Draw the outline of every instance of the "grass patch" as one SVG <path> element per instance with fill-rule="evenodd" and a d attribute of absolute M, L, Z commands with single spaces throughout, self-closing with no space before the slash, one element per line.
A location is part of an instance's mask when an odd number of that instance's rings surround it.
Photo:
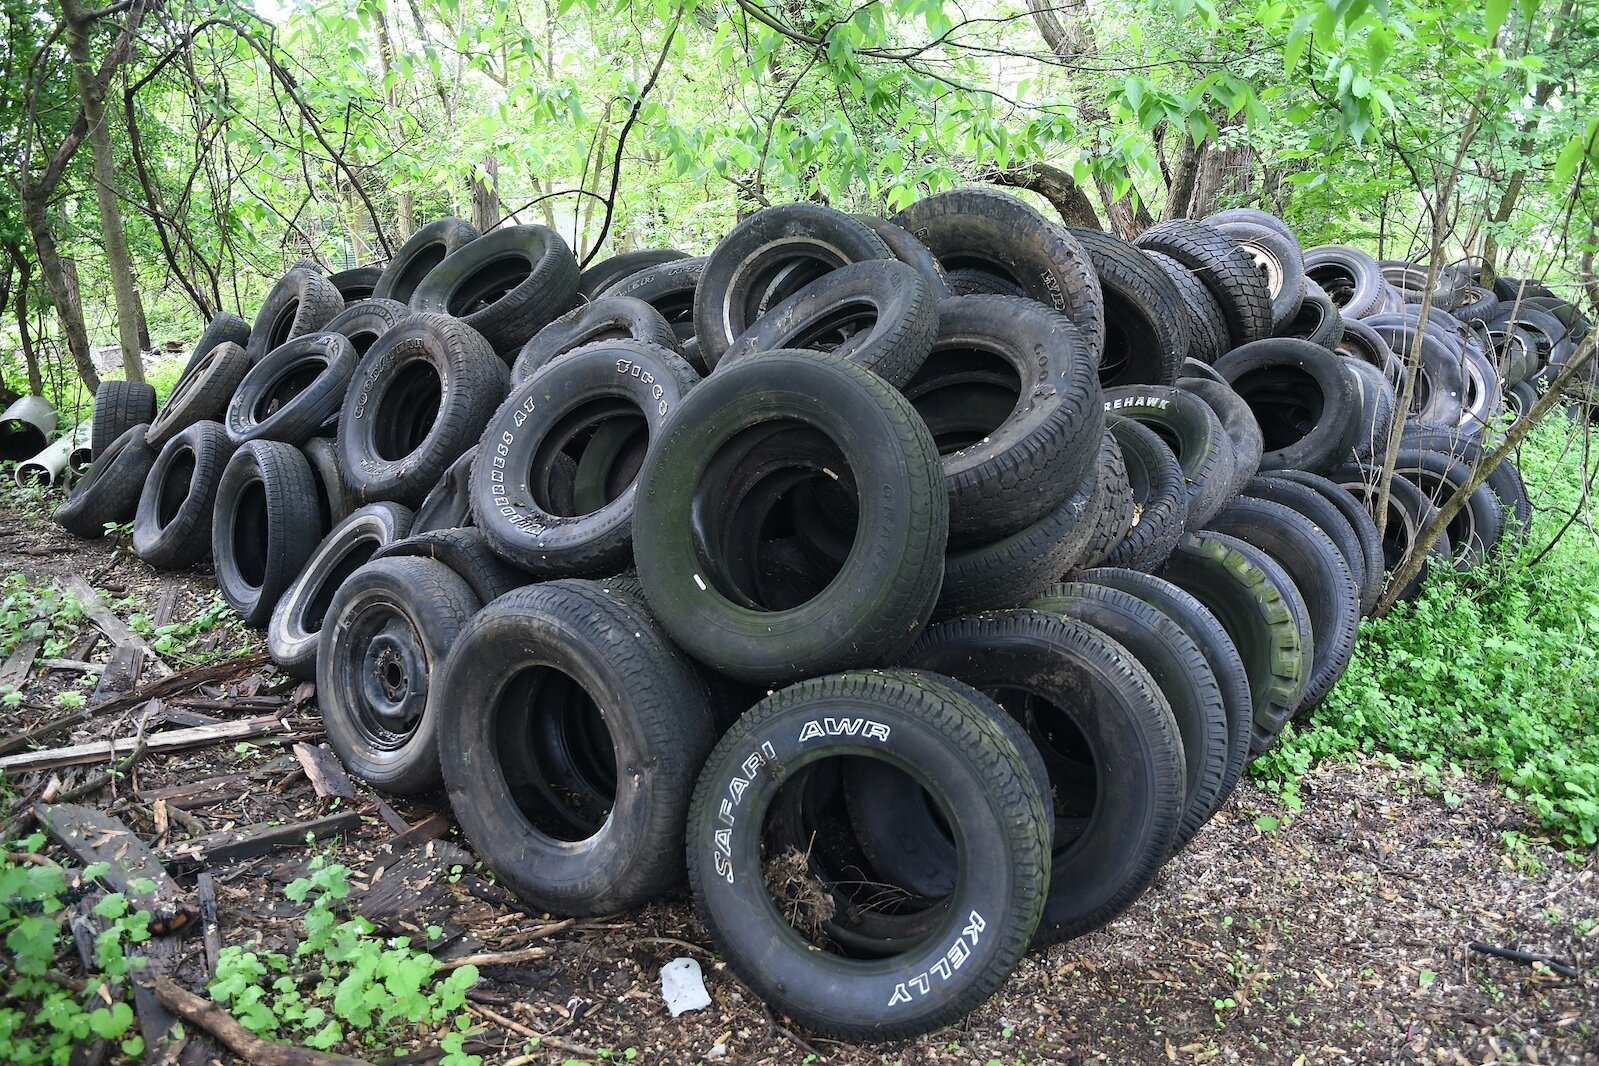
<path fill-rule="evenodd" d="M 1518 555 L 1463 575 L 1435 567 L 1418 601 L 1399 605 L 1387 618 L 1365 620 L 1351 667 L 1321 707 L 1285 731 L 1278 745 L 1251 766 L 1253 777 L 1293 799 L 1298 776 L 1320 760 L 1362 753 L 1386 753 L 1440 769 L 1463 764 L 1498 777 L 1507 792 L 1568 847 L 1592 847 L 1599 838 L 1599 537 L 1585 513 L 1536 567 L 1531 562 L 1584 502 L 1582 431 L 1558 417 L 1535 431 L 1522 446 L 1521 468 L 1537 511 L 1526 546 Z"/>

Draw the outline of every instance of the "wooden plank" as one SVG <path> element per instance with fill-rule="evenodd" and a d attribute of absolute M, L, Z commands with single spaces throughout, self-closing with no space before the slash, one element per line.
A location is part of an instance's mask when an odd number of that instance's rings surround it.
<path fill-rule="evenodd" d="M 449 880 L 453 854 L 444 855 L 422 852 L 412 852 L 381 872 L 380 878 L 371 882 L 365 890 L 351 896 L 350 906 L 388 935 L 410 937 L 415 945 L 434 953 L 447 945 L 462 954 L 471 954 L 481 949 L 483 945 L 452 917 L 461 903 Z M 431 938 L 426 934 L 430 925 L 441 929 L 439 938 Z"/>
<path fill-rule="evenodd" d="M 208 682 L 222 678 L 230 678 L 265 664 L 270 658 L 264 650 L 225 663 L 197 666 L 147 684 L 132 692 L 90 705 L 24 732 L 0 740 L 0 755 L 15 751 L 67 730 L 96 717 L 143 703 L 152 698 L 165 697 L 192 690 Z"/>
<path fill-rule="evenodd" d="M 167 731 L 150 735 L 145 740 L 149 752 L 162 752 L 279 732 L 289 732 L 288 727 L 277 718 L 263 717 L 199 727 Z M 99 741 L 0 757 L 0 770 L 36 770 L 97 761 L 134 750 L 139 740 L 133 736 L 107 741 Z"/>
<path fill-rule="evenodd" d="M 355 788 L 338 757 L 325 745 L 311 745 L 297 742 L 291 750 L 303 768 L 317 795 L 322 798 L 336 797 L 350 799 L 355 798 Z"/>
<path fill-rule="evenodd" d="M 97 702 L 115 695 L 132 691 L 137 685 L 138 678 L 143 666 L 144 652 L 137 644 L 118 644 L 114 650 L 112 659 L 101 672 L 91 698 L 91 702 Z"/>
<path fill-rule="evenodd" d="M 437 839 L 447 833 L 451 825 L 450 817 L 436 813 L 384 842 L 375 854 L 374 859 L 367 871 L 368 876 L 372 876 L 382 869 L 391 865 L 410 849 Z"/>
<path fill-rule="evenodd" d="M 87 618 L 92 622 L 116 645 L 133 644 L 142 649 L 152 671 L 160 677 L 170 676 L 173 672 L 159 657 L 144 639 L 108 608 L 88 582 L 78 575 L 72 575 L 58 581 L 57 586 L 67 596 L 77 601 Z"/>
<path fill-rule="evenodd" d="M 75 672 L 82 673 L 100 673 L 106 668 L 106 664 L 89 662 L 81 659 L 67 658 L 47 658 L 39 661 L 39 666 L 42 670 Z"/>
<path fill-rule="evenodd" d="M 158 628 L 173 623 L 176 613 L 177 602 L 180 591 L 178 585 L 166 585 L 163 590 L 152 618 L 152 625 Z"/>
<path fill-rule="evenodd" d="M 197 889 L 203 944 L 205 953 L 208 978 L 215 978 L 221 945 L 215 886 L 215 880 L 209 871 L 198 874 Z"/>
<path fill-rule="evenodd" d="M 404 833 L 411 828 L 410 823 L 396 811 L 380 796 L 373 799 L 380 817 L 394 833 Z"/>
<path fill-rule="evenodd" d="M 236 798 L 252 788 L 250 775 L 241 773 L 215 776 L 184 784 L 150 789 L 141 789 L 136 792 L 137 799 L 149 803 L 163 801 L 173 807 L 189 808 L 202 807 Z"/>
<path fill-rule="evenodd" d="M 0 686 L 19 687 L 27 678 L 35 656 L 42 645 L 42 641 L 35 639 L 25 639 L 20 641 L 0 667 Z"/>
<path fill-rule="evenodd" d="M 195 908 L 156 856 L 122 822 L 93 807 L 72 803 L 34 805 L 35 817 L 50 836 L 74 855 L 85 866 L 96 863 L 106 863 L 105 881 L 127 898 L 131 906 L 150 915 L 150 931 L 161 935 L 184 928 L 196 917 Z"/>
<path fill-rule="evenodd" d="M 191 870 L 221 866 L 267 854 L 278 848 L 304 846 L 308 837 L 320 839 L 345 832 L 360 826 L 361 814 L 355 811 L 347 811 L 326 817 L 282 825 L 258 825 L 211 833 L 163 850 L 161 854 L 167 863 Z"/>

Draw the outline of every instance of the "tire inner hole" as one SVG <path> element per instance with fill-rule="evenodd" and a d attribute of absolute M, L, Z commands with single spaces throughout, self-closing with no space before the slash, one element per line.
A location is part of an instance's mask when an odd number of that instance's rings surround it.
<path fill-rule="evenodd" d="M 453 287 L 446 302 L 450 315 L 463 318 L 491 306 L 525 281 L 532 274 L 533 264 L 527 255 L 519 252 L 511 252 L 490 260 L 471 272 Z"/>
<path fill-rule="evenodd" d="M 560 417 L 538 443 L 526 474 L 526 487 L 535 504 L 546 514 L 561 517 L 575 517 L 595 513 L 622 496 L 632 486 L 643 463 L 649 442 L 649 425 L 643 413 L 633 401 L 622 397 L 606 397 L 583 403 Z"/>
<path fill-rule="evenodd" d="M 159 526 L 166 527 L 176 518 L 180 509 L 189 496 L 196 465 L 194 453 L 187 447 L 175 453 L 161 484 L 157 518 Z"/>
<path fill-rule="evenodd" d="M 1316 428 L 1323 414 L 1325 401 L 1319 382 L 1310 374 L 1296 367 L 1278 365 L 1247 372 L 1233 382 L 1233 388 L 1255 413 L 1263 435 L 1265 449 L 1269 452 L 1289 447 L 1301 440 Z"/>
<path fill-rule="evenodd" d="M 260 588 L 264 583 L 270 538 L 269 512 L 266 489 L 259 479 L 250 481 L 240 494 L 235 510 L 232 531 L 234 561 L 240 577 L 251 588 Z"/>
<path fill-rule="evenodd" d="M 319 356 L 308 355 L 294 361 L 275 377 L 263 391 L 252 412 L 252 418 L 258 424 L 288 405 L 319 378 L 327 369 L 327 361 Z"/>
<path fill-rule="evenodd" d="M 373 445 L 378 456 L 385 461 L 396 462 L 416 451 L 428 437 L 438 416 L 442 397 L 442 384 L 438 371 L 425 360 L 414 360 L 405 364 L 398 372 L 375 406 L 373 421 Z"/>
<path fill-rule="evenodd" d="M 494 734 L 508 791 L 520 812 L 537 831 L 561 842 L 579 842 L 595 836 L 604 827 L 616 802 L 618 777 L 616 745 L 600 706 L 576 679 L 554 667 L 540 666 L 520 670 L 503 689 L 493 711 Z"/>
<path fill-rule="evenodd" d="M 1021 377 L 1011 363 L 996 352 L 955 346 L 935 350 L 902 391 L 927 424 L 941 456 L 947 456 L 982 442 L 1012 416 L 1021 402 Z"/>

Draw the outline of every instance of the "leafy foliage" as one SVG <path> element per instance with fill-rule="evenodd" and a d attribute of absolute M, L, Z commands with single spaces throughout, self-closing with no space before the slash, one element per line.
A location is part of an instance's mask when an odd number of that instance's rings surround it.
<path fill-rule="evenodd" d="M 351 1039 L 375 1048 L 389 1048 L 414 1029 L 455 1028 L 442 1037 L 444 1066 L 479 1066 L 480 1057 L 462 1052 L 462 1034 L 471 1026 L 470 1015 L 463 1012 L 466 991 L 478 981 L 477 968 L 465 965 L 436 980 L 441 965 L 429 953 L 411 949 L 408 938 L 375 939 L 373 925 L 359 916 L 341 918 L 334 907 L 350 894 L 349 868 L 315 857 L 309 875 L 286 886 L 285 895 L 295 902 L 311 901 L 303 923 L 303 937 L 292 956 L 273 952 L 258 952 L 231 945 L 222 950 L 209 992 L 247 1028 L 263 1037 L 291 1039 L 317 1049 L 327 1049 Z"/>
<path fill-rule="evenodd" d="M 1591 517 L 1580 468 L 1568 455 L 1583 434 L 1562 421 L 1541 427 L 1523 450 L 1523 471 L 1539 509 L 1525 549 L 1516 557 L 1463 574 L 1435 566 L 1421 597 L 1380 620 L 1365 621 L 1351 668 L 1321 707 L 1285 732 L 1279 744 L 1251 767 L 1257 777 L 1292 794 L 1295 777 L 1318 760 L 1381 751 L 1439 769 L 1466 764 L 1498 775 L 1510 799 L 1522 802 L 1530 814 L 1571 847 L 1592 847 L 1599 839 L 1599 611 L 1599 539 L 1588 522 L 1575 525 L 1535 567 L 1532 561 L 1574 512 Z"/>

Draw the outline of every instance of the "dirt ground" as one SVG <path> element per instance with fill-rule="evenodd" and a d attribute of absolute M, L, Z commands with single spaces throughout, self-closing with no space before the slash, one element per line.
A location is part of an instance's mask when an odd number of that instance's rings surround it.
<path fill-rule="evenodd" d="M 683 896 L 611 920 L 576 923 L 550 936 L 535 936 L 548 917 L 524 913 L 485 877 L 423 877 L 389 925 L 397 931 L 424 918 L 445 926 L 439 956 L 544 946 L 549 953 L 517 964 L 488 966 L 471 998 L 483 1027 L 468 1046 L 490 1062 L 577 1062 L 895 1063 L 1256 1062 L 1599 1063 L 1599 884 L 1594 853 L 1573 857 L 1551 849 L 1497 787 L 1462 776 L 1431 784 L 1410 768 L 1374 761 L 1317 768 L 1302 783 L 1303 809 L 1291 811 L 1248 782 L 1129 912 L 1100 933 L 1029 956 L 998 995 L 962 1022 L 914 1042 L 855 1047 L 809 1036 L 768 1011 L 722 964 Z M 320 740 L 314 696 L 267 668 L 190 699 L 188 721 L 279 713 L 293 732 L 142 758 L 126 781 L 89 798 L 150 842 L 158 836 L 156 805 L 143 795 L 213 777 L 246 774 L 221 800 L 166 814 L 165 845 L 220 828 L 305 819 L 354 808 L 363 819 L 337 843 L 340 861 L 366 872 L 399 816 L 413 824 L 448 810 L 442 796 L 392 802 L 390 813 L 359 783 L 355 800 L 320 799 L 287 745 Z M 169 585 L 178 589 L 174 619 L 192 618 L 213 600 L 208 574 L 157 575 L 114 539 L 84 545 L 46 523 L 36 509 L 7 504 L 0 511 L 0 567 L 39 580 L 81 574 L 107 599 L 152 611 Z M 213 870 L 222 944 L 291 945 L 301 909 L 284 898 L 281 886 L 304 870 L 305 847 Z M 659 968 L 680 954 L 700 960 L 713 1006 L 673 1020 L 660 999 Z M 17 709 L 0 709 L 0 738 L 60 715 L 50 698 L 75 675 L 34 666 Z M 200 935 L 180 939 L 177 978 L 202 991 L 208 963 Z M 453 825 L 443 838 L 412 853 L 414 864 L 471 862 Z M 129 734 L 137 711 L 106 715 L 52 745 Z M 1534 953 L 1578 974 L 1573 978 L 1471 949 L 1472 942 Z M 15 798 L 38 795 L 50 773 L 33 773 L 7 782 Z M 103 763 L 56 772 L 65 789 L 105 769 Z M 260 640 L 217 627 L 219 644 Z M 102 639 L 86 657 L 104 663 L 112 649 Z"/>

